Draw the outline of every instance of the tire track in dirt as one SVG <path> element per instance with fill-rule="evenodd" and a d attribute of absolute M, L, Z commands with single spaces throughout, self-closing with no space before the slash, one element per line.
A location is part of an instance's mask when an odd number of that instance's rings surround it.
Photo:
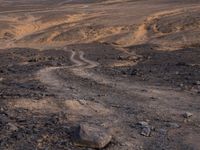
<path fill-rule="evenodd" d="M 65 96 L 61 93 L 67 90 L 65 90 L 65 85 L 64 81 L 63 81 L 55 74 L 56 70 L 63 69 L 68 69 L 68 70 L 73 72 L 75 75 L 80 76 L 86 78 L 86 77 L 89 78 L 91 74 L 87 75 L 87 72 L 84 70 L 87 68 L 92 68 L 97 66 L 98 64 L 89 60 L 84 59 L 83 57 L 84 53 L 83 52 L 79 52 L 71 51 L 71 55 L 70 60 L 75 64 L 71 66 L 52 67 L 48 67 L 40 70 L 36 75 L 36 76 L 39 80 L 45 84 L 50 86 L 52 90 L 57 91 L 61 91 L 58 93 L 62 95 L 60 95 L 61 97 Z M 78 57 L 78 59 L 76 58 L 74 57 Z"/>
<path fill-rule="evenodd" d="M 74 58 L 76 54 L 74 51 L 71 51 L 71 55 L 70 60 L 75 64 L 71 66 L 54 67 L 48 67 L 40 70 L 36 75 L 37 78 L 43 83 L 50 86 L 50 89 L 59 93 L 58 96 L 61 97 L 65 97 L 65 86 L 64 82 L 60 79 L 59 78 L 55 73 L 56 70 L 61 69 L 67 69 L 71 67 L 77 67 L 82 65 L 82 62 L 79 61 L 75 59 Z"/>

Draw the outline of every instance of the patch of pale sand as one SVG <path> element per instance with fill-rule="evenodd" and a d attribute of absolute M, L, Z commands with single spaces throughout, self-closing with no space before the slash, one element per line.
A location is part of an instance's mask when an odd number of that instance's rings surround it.
<path fill-rule="evenodd" d="M 25 99 L 20 99 L 16 100 L 12 100 L 8 102 L 8 106 L 12 108 L 20 108 L 27 109 L 34 112 L 44 112 L 42 113 L 49 112 L 59 112 L 60 110 L 59 105 L 54 101 L 50 99 L 37 100 Z"/>
<path fill-rule="evenodd" d="M 36 21 L 40 18 L 36 17 L 34 17 L 30 15 L 28 15 L 26 20 L 23 20 L 23 24 L 20 20 L 16 20 L 13 22 L 15 25 L 15 29 L 14 27 L 13 31 L 15 34 L 18 40 L 19 39 L 23 37 L 28 35 L 33 34 L 38 31 L 50 28 L 50 27 L 65 23 L 67 20 L 67 16 L 62 18 L 57 19 L 52 21 L 46 22 Z"/>
<path fill-rule="evenodd" d="M 140 44 L 144 43 L 147 39 L 146 33 L 147 35 L 147 31 L 146 27 L 147 28 L 145 23 L 144 23 L 140 25 L 137 30 L 120 39 L 115 42 L 120 45 L 127 46 L 135 44 Z"/>
<path fill-rule="evenodd" d="M 60 32 L 56 31 L 54 31 L 54 33 L 53 31 L 47 39 L 46 42 L 48 44 L 52 43 L 52 39 L 60 34 Z"/>
<path fill-rule="evenodd" d="M 110 66 L 111 67 L 123 67 L 136 65 L 136 62 L 126 60 L 122 60 L 122 61 L 112 63 Z"/>
<path fill-rule="evenodd" d="M 133 42 L 136 43 L 140 43 L 144 41 L 145 39 L 146 41 L 147 36 L 146 38 L 147 31 L 146 24 L 141 24 L 143 25 L 140 25 L 138 29 L 134 34 L 135 39 L 134 40 Z"/>
<path fill-rule="evenodd" d="M 36 17 L 34 17 L 30 15 L 28 15 L 26 20 L 23 20 L 23 22 L 19 20 L 15 21 L 15 25 L 16 23 L 14 30 L 15 34 L 17 38 L 18 39 L 24 36 L 32 33 L 39 30 L 40 29 L 40 25 L 35 22 L 35 20 L 39 19 Z"/>
<path fill-rule="evenodd" d="M 149 24 L 154 20 L 160 18 L 161 15 L 169 14 L 170 12 L 170 14 L 175 11 L 163 11 L 165 12 L 160 12 L 152 15 L 152 16 L 147 17 L 147 18 L 143 23 L 139 25 L 137 29 L 132 33 L 130 34 L 126 37 L 124 37 L 116 42 L 116 43 L 120 43 L 118 44 L 128 46 L 135 44 L 141 44 L 146 42 L 148 38 L 147 35 L 148 31 L 147 30 Z"/>
<path fill-rule="evenodd" d="M 88 43 L 96 41 L 102 42 L 105 39 L 111 37 L 111 38 L 116 35 L 121 33 L 125 32 L 124 27 L 124 26 L 107 27 L 97 27 L 91 28 L 87 26 L 83 27 L 79 27 L 75 28 L 77 29 L 74 33 L 75 36 L 76 34 L 76 37 L 72 37 L 71 40 L 70 37 L 69 38 L 70 40 L 61 40 L 60 42 L 65 41 L 65 43 L 70 44 L 74 44 L 78 42 L 84 43 Z M 62 35 L 62 32 L 59 34 Z M 55 44 L 55 41 L 51 41 L 54 42 Z"/>
<path fill-rule="evenodd" d="M 73 44 L 81 41 L 83 43 L 87 43 L 95 41 L 100 41 L 105 38 L 116 35 L 117 34 L 121 33 L 121 32 L 123 29 L 123 27 L 107 27 L 99 29 L 97 28 L 93 30 L 94 29 L 85 28 L 80 28 L 78 26 L 77 31 L 77 32 L 73 33 L 78 35 L 75 37 L 80 37 L 78 38 L 71 38 L 71 40 L 65 41 L 67 40 L 62 40 L 58 41 L 52 40 L 57 36 L 58 36 L 62 34 L 62 31 L 50 31 L 49 33 L 49 37 L 46 39 L 41 37 L 44 35 L 40 35 L 40 36 L 35 38 L 31 40 L 35 42 L 29 43 L 31 42 L 27 43 L 27 45 L 47 45 L 55 46 L 60 45 Z M 40 39 L 45 39 L 45 40 L 41 42 Z M 26 38 L 25 40 L 23 40 L 26 44 Z M 45 34 L 47 34 L 48 31 L 44 33 Z M 19 43 L 22 44 L 22 42 Z"/>
<path fill-rule="evenodd" d="M 12 31 L 11 33 L 9 29 L 3 29 L 1 30 L 0 31 L 0 38 L 3 39 L 6 33 L 9 33 L 13 35 Z"/>
<path fill-rule="evenodd" d="M 58 46 L 56 45 L 61 44 L 62 46 L 62 42 L 56 42 L 52 41 L 53 37 L 54 37 L 62 33 L 62 31 L 52 31 L 47 29 L 58 26 L 64 26 L 65 29 L 65 23 L 71 23 L 67 26 L 73 25 L 74 27 L 74 23 L 78 22 L 82 20 L 97 16 L 100 14 L 93 14 L 89 15 L 82 13 L 80 14 L 68 15 L 64 15 L 64 17 L 58 18 L 44 22 L 38 18 L 28 14 L 26 17 L 27 18 L 23 20 L 23 24 L 19 19 L 16 19 L 16 17 L 12 18 L 10 18 L 10 20 L 14 26 L 13 25 L 13 29 L 9 30 L 9 32 L 12 32 L 15 37 L 15 41 L 19 41 L 25 37 L 33 35 L 38 32 L 42 31 L 47 30 L 44 34 L 49 33 L 50 36 L 46 40 L 41 43 L 41 40 L 34 39 L 36 40 L 30 44 L 30 43 L 29 39 L 26 43 L 24 40 L 24 44 L 20 42 L 16 42 L 11 45 L 12 44 L 9 44 L 10 46 L 15 45 L 20 46 L 29 45 L 29 47 L 38 47 L 38 45 L 41 45 L 41 47 L 45 47 L 49 45 L 50 45 L 53 47 Z M 1 33 L 2 37 L 6 31 L 1 31 L 2 35 Z M 73 43 L 73 40 L 72 42 L 69 43 Z M 109 31 L 108 29 L 107 33 Z M 91 39 L 93 39 L 92 36 Z M 63 43 L 64 45 L 64 40 Z"/>
<path fill-rule="evenodd" d="M 86 41 L 89 42 L 96 41 L 100 40 L 101 42 L 101 40 L 111 36 L 113 36 L 124 32 L 123 28 L 124 30 L 124 27 L 122 26 L 118 26 L 116 27 L 107 27 L 100 29 L 95 29 L 95 32 L 91 33 L 93 34 L 88 34 L 88 36 L 86 36 Z"/>
<path fill-rule="evenodd" d="M 8 106 L 11 108 L 20 108 L 27 109 L 33 112 L 46 113 L 54 113 L 62 111 L 66 113 L 67 115 L 73 117 L 70 119 L 74 120 L 74 118 L 78 119 L 82 116 L 86 117 L 99 116 L 105 116 L 109 114 L 111 114 L 111 110 L 110 110 L 101 104 L 94 102 L 83 100 L 72 100 L 58 101 L 54 99 L 45 99 L 39 100 L 23 99 L 19 99 L 17 100 L 11 100 L 8 102 Z"/>
<path fill-rule="evenodd" d="M 80 13 L 82 14 L 67 15 L 67 18 L 66 23 L 71 23 L 83 20 L 84 19 L 87 17 L 88 17 L 88 15 L 84 13 Z"/>
<path fill-rule="evenodd" d="M 39 27 L 42 31 L 42 27 L 43 28 L 45 27 L 43 26 L 38 25 L 38 30 L 32 25 L 28 24 L 30 25 L 20 26 L 18 26 L 17 29 L 13 30 L 14 35 L 16 35 L 15 37 L 15 41 L 10 40 L 10 43 L 13 43 L 8 45 L 11 47 L 14 46 L 22 47 L 26 47 L 27 46 L 31 48 L 46 47 L 56 47 L 57 45 L 57 43 L 53 43 L 52 40 L 53 37 L 58 35 L 60 32 L 55 31 L 54 33 L 53 31 L 44 43 L 39 42 L 40 40 L 40 38 L 38 38 L 38 42 L 37 43 L 37 39 L 32 39 L 36 41 L 29 42 L 31 41 L 29 40 L 26 41 L 26 37 L 24 42 L 23 38 L 25 37 L 30 35 L 30 36 L 38 31 L 39 31 Z M 3 36 L 5 32 L 3 33 L 2 33 L 1 37 Z M 5 45 L 9 48 L 7 45 L 9 44 L 4 44 Z M 21 40 L 22 38 L 22 42 Z M 15 42 L 16 41 L 18 42 Z"/>
<path fill-rule="evenodd" d="M 170 10 L 168 10 L 160 12 L 153 14 L 145 19 L 138 27 L 135 31 L 120 39 L 115 42 L 117 43 L 124 46 L 130 46 L 136 44 L 142 44 L 148 41 L 150 37 L 149 38 L 148 32 L 148 28 L 154 21 L 159 19 L 163 17 L 171 16 L 176 15 L 183 13 L 187 10 L 194 9 L 194 10 L 199 8 L 199 6 L 195 6 L 190 7 L 187 7 L 183 9 L 181 8 L 168 11 Z M 158 34 L 163 35 L 162 33 L 158 32 L 158 31 L 156 27 L 157 26 L 153 26 L 153 31 Z"/>
<path fill-rule="evenodd" d="M 95 13 L 89 13 L 91 14 L 85 13 L 73 14 L 67 15 L 67 18 L 66 23 L 73 23 L 88 19 L 90 19 L 98 17 L 104 14 L 104 12 L 99 12 Z"/>
<path fill-rule="evenodd" d="M 122 0 L 124 1 L 120 0 L 110 0 L 102 2 L 105 4 L 120 3 L 124 3 L 128 1 L 129 0 Z"/>
<path fill-rule="evenodd" d="M 56 48 L 64 47 L 66 44 L 66 42 L 56 42 L 54 43 L 50 42 L 46 43 L 32 42 L 33 43 L 28 42 L 30 43 L 21 41 L 19 42 L 16 44 L 15 43 L 15 47 L 17 44 L 17 47 L 22 48 L 26 47 L 27 48 L 34 48 L 42 51 L 43 50 L 49 49 Z"/>
<path fill-rule="evenodd" d="M 16 18 L 16 16 L 13 16 L 13 18 L 9 18 L 13 25 L 13 29 L 9 30 L 9 32 L 12 32 L 15 37 L 15 41 L 9 41 L 14 44 L 8 44 L 10 45 L 5 47 L 13 46 L 12 45 L 21 47 L 25 46 L 34 47 L 40 45 L 40 47 L 46 47 L 50 44 L 52 48 L 58 45 L 66 44 L 66 40 L 65 42 L 60 41 L 56 42 L 52 40 L 55 36 L 57 36 L 63 32 L 61 31 L 52 31 L 47 29 L 58 26 L 63 26 L 65 29 L 65 23 L 68 23 L 73 24 L 82 20 L 90 18 L 98 17 L 101 13 L 101 12 L 97 14 L 90 14 L 90 15 L 83 13 L 80 14 L 64 15 L 66 17 L 57 18 L 48 20 L 45 22 L 41 22 L 43 21 L 39 19 L 39 17 L 32 16 L 31 14 L 27 14 L 25 19 L 23 20 L 23 24 L 21 20 L 20 22 L 20 17 Z M 116 35 L 124 31 L 124 27 L 119 26 L 117 27 L 108 27 L 92 29 L 87 28 L 85 29 L 80 28 L 81 33 L 83 34 L 83 38 L 77 41 L 80 41 L 84 43 L 101 40 L 107 37 Z M 41 42 L 42 35 L 30 43 L 30 40 L 26 41 L 24 41 L 24 45 L 20 39 L 22 39 L 26 37 L 30 37 L 38 32 L 46 30 L 45 35 L 49 32 L 49 37 L 43 41 Z M 72 44 L 77 42 L 75 39 L 69 42 L 68 43 L 68 44 Z M 5 32 L 2 32 L 2 36 L 3 36 Z"/>
<path fill-rule="evenodd" d="M 110 110 L 104 106 L 102 104 L 90 101 L 84 100 L 66 100 L 64 104 L 64 105 L 67 109 L 69 113 L 73 115 L 88 116 L 105 116 L 109 114 L 111 114 L 111 110 Z"/>

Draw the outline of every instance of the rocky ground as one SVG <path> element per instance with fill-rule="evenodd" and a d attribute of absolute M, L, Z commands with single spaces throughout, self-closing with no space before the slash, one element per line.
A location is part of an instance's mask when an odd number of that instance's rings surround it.
<path fill-rule="evenodd" d="M 180 0 L 116 1 L 109 0 L 89 1 L 65 1 L 61 0 L 55 1 L 8 1 L 0 0 L 0 42 L 1 46 L 0 57 L 0 149 L 20 149 L 48 149 L 87 150 L 97 149 L 114 150 L 158 150 L 162 149 L 169 150 L 196 150 L 200 148 L 199 142 L 200 136 L 200 53 L 199 35 L 200 31 L 200 4 L 198 0 Z"/>

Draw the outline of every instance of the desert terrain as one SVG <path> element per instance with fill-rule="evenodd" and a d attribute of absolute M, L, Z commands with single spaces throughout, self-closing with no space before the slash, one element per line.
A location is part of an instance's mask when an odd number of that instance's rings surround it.
<path fill-rule="evenodd" d="M 90 150 L 94 149 L 113 150 L 200 150 L 200 0 L 195 0 L 0 0 L 0 137 L 0 150 L 7 150 L 65 150 Z"/>

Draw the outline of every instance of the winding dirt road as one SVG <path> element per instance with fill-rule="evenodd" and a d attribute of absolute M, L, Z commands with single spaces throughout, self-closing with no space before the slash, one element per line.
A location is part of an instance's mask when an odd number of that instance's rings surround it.
<path fill-rule="evenodd" d="M 171 114 L 176 113 L 176 108 L 179 107 L 177 104 L 181 102 L 185 104 L 179 108 L 181 109 L 179 110 L 184 110 L 192 101 L 194 105 L 195 104 L 198 104 L 198 97 L 194 98 L 194 97 L 191 98 L 189 94 L 177 91 L 176 90 L 171 88 L 158 86 L 159 87 L 146 85 L 143 83 L 138 82 L 132 83 L 130 83 L 125 81 L 121 81 L 101 75 L 96 74 L 92 69 L 99 66 L 97 65 L 100 65 L 96 62 L 89 60 L 84 57 L 84 52 L 80 51 L 71 51 L 71 55 L 70 60 L 75 64 L 71 66 L 51 67 L 50 67 L 40 70 L 37 74 L 37 78 L 43 83 L 47 85 L 52 90 L 53 90 L 57 96 L 63 98 L 67 97 L 68 93 L 65 91 L 68 91 L 69 87 L 69 85 L 67 85 L 66 81 L 61 78 L 57 73 L 57 71 L 65 69 L 67 72 L 71 72 L 75 76 L 81 77 L 83 79 L 89 79 L 90 81 L 94 81 L 99 84 L 111 87 L 112 88 L 129 93 L 129 95 L 133 95 L 145 98 L 153 98 L 158 100 L 154 102 L 154 107 L 153 105 L 151 106 L 156 108 L 154 109 L 159 109 L 159 111 L 165 113 L 169 111 L 169 109 Z M 123 105 L 127 102 L 121 102 L 121 105 Z M 181 111 L 177 113 L 183 113 Z M 80 95 L 78 96 L 81 96 L 81 92 Z"/>

